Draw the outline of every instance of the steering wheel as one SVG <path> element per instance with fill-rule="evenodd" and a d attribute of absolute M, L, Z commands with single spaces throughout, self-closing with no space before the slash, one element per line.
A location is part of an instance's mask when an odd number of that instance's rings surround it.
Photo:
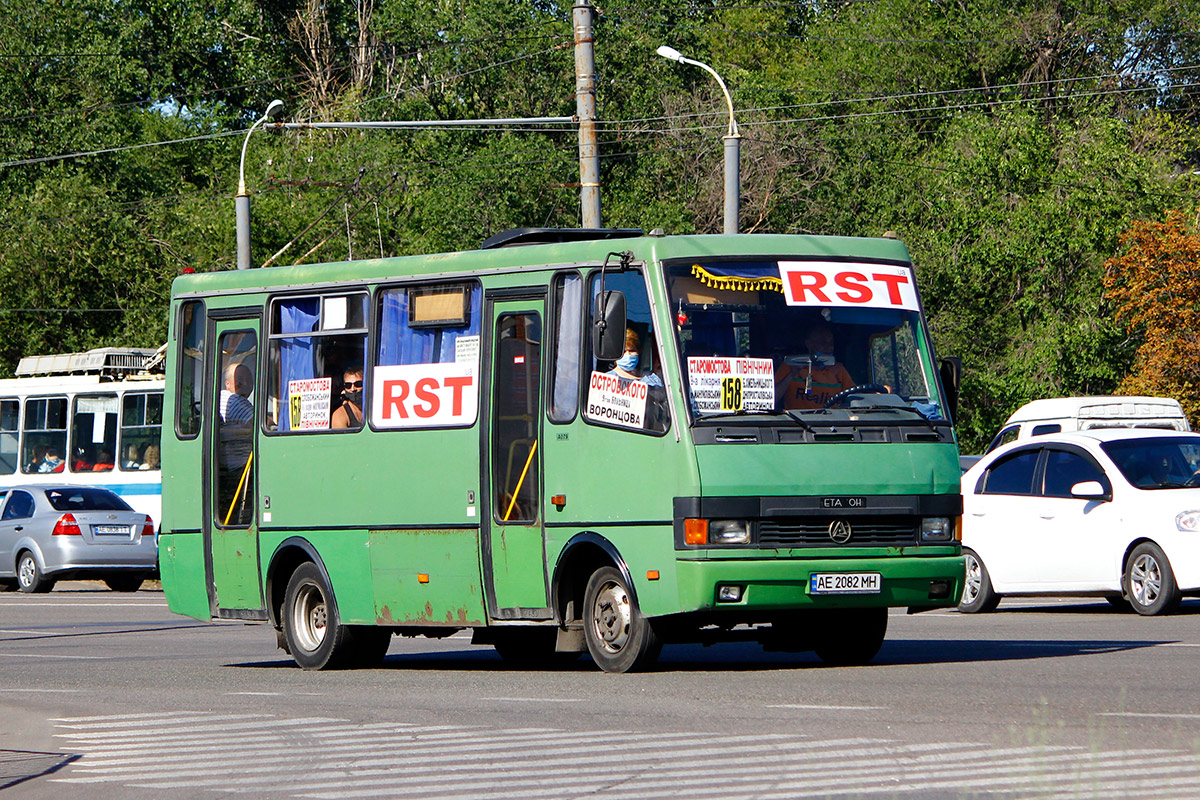
<path fill-rule="evenodd" d="M 829 408 L 852 394 L 866 393 L 889 394 L 890 390 L 885 386 L 875 383 L 861 384 L 839 391 L 825 402 L 824 408 Z"/>
<path fill-rule="evenodd" d="M 1200 471 L 1197 471 L 1184 482 L 1184 487 L 1193 488 L 1200 486 Z"/>

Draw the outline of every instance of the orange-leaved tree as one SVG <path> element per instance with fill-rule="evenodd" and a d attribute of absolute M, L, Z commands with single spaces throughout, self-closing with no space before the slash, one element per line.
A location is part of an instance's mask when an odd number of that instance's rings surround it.
<path fill-rule="evenodd" d="M 1179 400 L 1194 427 L 1200 427 L 1200 254 L 1200 236 L 1189 229 L 1182 212 L 1172 211 L 1163 222 L 1138 221 L 1121 236 L 1122 253 L 1106 261 L 1104 282 L 1107 298 L 1114 306 L 1114 318 L 1141 340 L 1130 372 L 1121 383 L 1119 389 L 1122 393 L 1173 397 Z"/>

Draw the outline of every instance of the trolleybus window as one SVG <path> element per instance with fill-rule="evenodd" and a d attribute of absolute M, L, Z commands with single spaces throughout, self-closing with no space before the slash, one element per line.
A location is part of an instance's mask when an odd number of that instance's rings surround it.
<path fill-rule="evenodd" d="M 550 422 L 569 422 L 574 419 L 578 409 L 580 389 L 579 385 L 580 371 L 581 340 L 583 323 L 583 282 L 577 273 L 566 273 L 555 276 L 553 292 L 555 330 L 553 339 L 552 384 L 548 414 Z"/>
<path fill-rule="evenodd" d="M 203 383 L 204 343 L 204 306 L 200 301 L 186 301 L 180 305 L 178 332 L 179 368 L 176 395 L 176 433 L 181 438 L 190 438 L 199 434 L 201 423 L 201 395 Z"/>
<path fill-rule="evenodd" d="M 161 393 L 128 393 L 124 395 L 119 450 L 119 467 L 124 470 L 147 470 L 159 468 L 153 451 L 150 451 L 151 458 L 147 458 L 147 453 L 151 447 L 158 448 L 160 439 L 163 405 L 163 397 Z"/>
<path fill-rule="evenodd" d="M 15 472 L 19 457 L 19 414 L 20 404 L 18 400 L 5 399 L 0 401 L 0 474 L 11 474 Z"/>
<path fill-rule="evenodd" d="M 67 453 L 67 401 L 65 397 L 29 399 L 26 403 L 24 428 L 23 473 L 61 472 L 65 466 Z"/>
<path fill-rule="evenodd" d="M 282 432 L 308 432 L 329 430 L 334 412 L 343 403 L 344 375 L 353 370 L 361 379 L 366 349 L 368 301 L 365 293 L 281 298 L 273 302 L 270 325 L 268 397 L 266 430 Z M 351 414 L 348 427 L 358 429 L 362 424 Z"/>
<path fill-rule="evenodd" d="M 115 462 L 117 439 L 117 396 L 113 394 L 99 395 L 77 395 L 74 399 L 74 411 L 72 424 L 70 469 L 74 472 L 103 472 L 112 470 Z"/>

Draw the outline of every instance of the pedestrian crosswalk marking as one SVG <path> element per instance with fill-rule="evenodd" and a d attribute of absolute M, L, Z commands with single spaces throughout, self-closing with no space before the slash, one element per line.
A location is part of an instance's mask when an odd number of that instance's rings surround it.
<path fill-rule="evenodd" d="M 504 728 L 467 724 L 424 725 L 404 722 L 357 723 L 330 717 L 280 717 L 184 711 L 54 719 L 64 750 L 81 755 L 51 781 L 186 792 L 191 796 L 244 794 L 336 800 L 381 797 L 429 800 L 550 800 L 586 797 L 612 790 L 647 800 L 675 797 L 771 800 L 817 797 L 922 797 L 932 793 L 1067 800 L 1117 798 L 1148 789 L 1164 800 L 1195 797 L 1200 791 L 1200 754 L 1190 749 L 1153 747 L 1104 750 L 1066 745 L 1001 747 L 973 742 L 930 742 L 907 744 L 883 738 L 814 739 L 801 733 L 719 738 L 710 733 L 520 727 Z"/>

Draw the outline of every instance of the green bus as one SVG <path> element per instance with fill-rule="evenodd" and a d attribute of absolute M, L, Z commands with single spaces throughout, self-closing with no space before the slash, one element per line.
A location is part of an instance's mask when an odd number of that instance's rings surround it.
<path fill-rule="evenodd" d="M 664 643 L 752 640 L 773 651 L 814 651 L 826 664 L 868 664 L 883 644 L 891 606 L 916 610 L 954 606 L 961 592 L 959 464 L 952 421 L 958 380 L 954 362 L 935 359 L 906 247 L 895 239 L 768 235 L 669 236 L 632 230 L 519 229 L 495 236 L 475 251 L 180 276 L 173 284 L 162 442 L 161 578 L 171 611 L 199 619 L 259 620 L 275 626 L 279 646 L 307 670 L 379 664 L 393 634 L 439 638 L 464 630 L 512 662 L 549 663 L 588 654 L 602 670 L 621 672 L 653 665 Z"/>

